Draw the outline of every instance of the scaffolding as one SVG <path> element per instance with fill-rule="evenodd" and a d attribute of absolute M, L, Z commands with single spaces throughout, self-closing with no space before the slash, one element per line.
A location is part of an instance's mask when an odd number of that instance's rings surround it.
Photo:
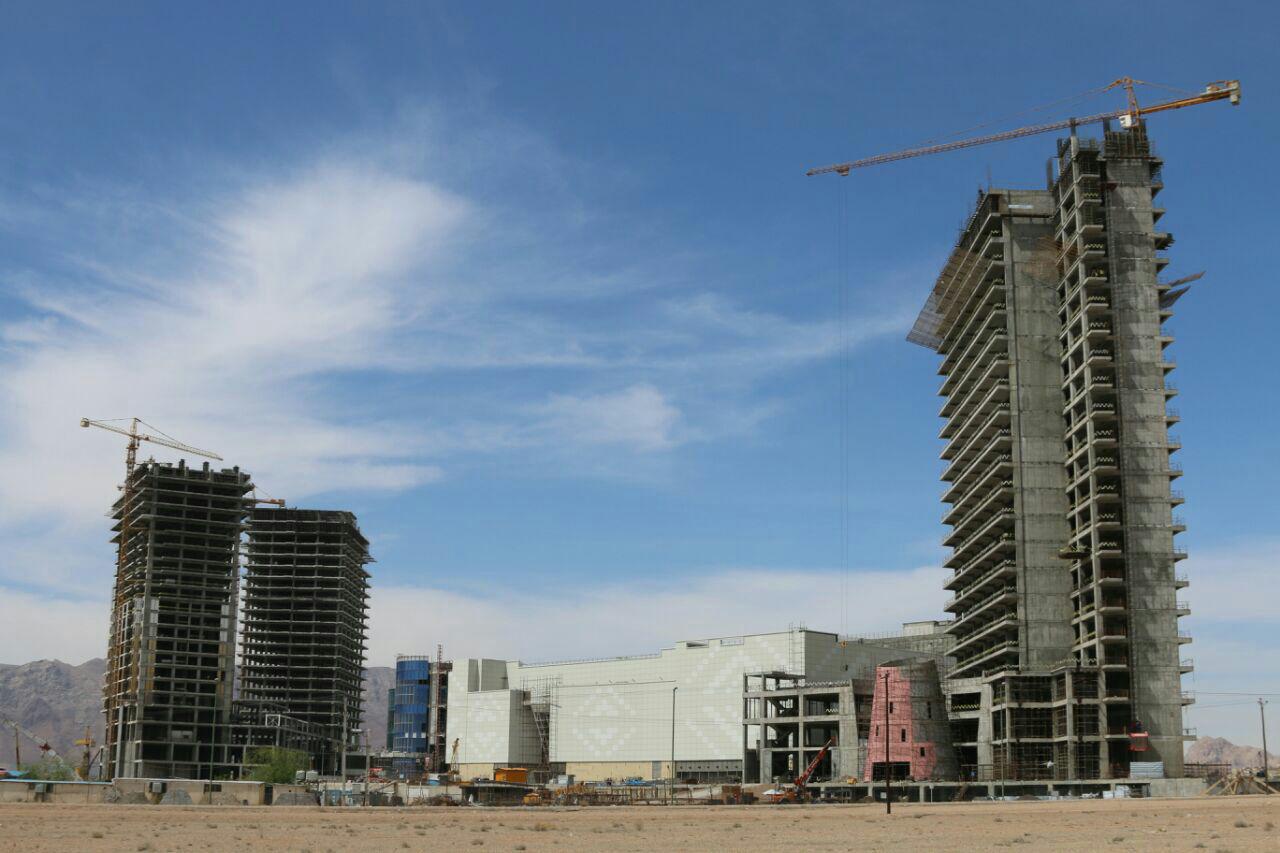
<path fill-rule="evenodd" d="M 537 768 L 531 768 L 536 774 L 550 774 L 555 753 L 556 710 L 558 706 L 558 691 L 563 679 L 560 675 L 522 679 L 521 689 L 525 692 L 524 706 L 529 709 L 533 719 L 536 742 L 530 745 L 538 757 Z"/>

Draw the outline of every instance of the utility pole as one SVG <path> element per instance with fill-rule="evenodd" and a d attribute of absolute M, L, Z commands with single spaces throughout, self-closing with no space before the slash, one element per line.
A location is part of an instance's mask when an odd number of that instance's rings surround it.
<path fill-rule="evenodd" d="M 1263 778 L 1264 784 L 1270 784 L 1269 767 L 1269 760 L 1267 748 L 1265 714 L 1265 705 L 1268 703 L 1263 699 L 1259 697 L 1258 701 L 1260 713 L 1262 736 L 1262 758 Z"/>
<path fill-rule="evenodd" d="M 676 730 L 676 699 L 678 686 L 673 686 L 672 691 L 671 737 L 671 780 L 669 788 L 669 804 L 674 803 L 674 791 L 676 780 L 675 740 Z"/>
<path fill-rule="evenodd" d="M 340 748 L 340 781 L 342 788 L 344 801 L 345 801 L 346 781 L 346 777 L 348 730 L 348 701 L 344 695 L 343 702 L 342 737 Z"/>
<path fill-rule="evenodd" d="M 361 731 L 364 748 L 364 766 L 365 774 L 362 799 L 362 805 L 367 808 L 368 805 L 369 785 L 371 770 L 370 758 L 368 742 L 368 729 L 364 727 Z"/>
<path fill-rule="evenodd" d="M 885 724 L 884 745 L 885 749 L 884 764 L 885 786 L 886 814 L 891 814 L 891 764 L 889 759 L 890 739 L 889 730 L 890 724 L 889 673 L 887 669 L 884 675 L 884 720 Z"/>

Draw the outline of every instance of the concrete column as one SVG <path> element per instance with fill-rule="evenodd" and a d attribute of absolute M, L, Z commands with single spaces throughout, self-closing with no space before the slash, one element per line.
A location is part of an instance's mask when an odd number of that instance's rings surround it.
<path fill-rule="evenodd" d="M 1151 191 L 1152 159 L 1144 149 L 1127 143 L 1145 141 L 1144 129 L 1108 135 L 1105 152 L 1108 189 L 1106 196 L 1118 410 L 1129 625 L 1131 691 L 1135 716 L 1148 728 L 1151 750 L 1133 755 L 1136 760 L 1163 760 L 1167 776 L 1180 777 L 1183 771 L 1182 716 L 1170 484 L 1160 314 Z"/>
<path fill-rule="evenodd" d="M 1062 376 L 1053 227 L 1048 218 L 1037 216 L 1006 220 L 1010 256 L 1006 271 L 1006 296 L 1010 357 L 1011 422 L 1019 628 L 1020 664 L 1024 669 L 1047 669 L 1070 657 L 1072 643 L 1069 565 L 1057 555 L 1068 539 L 1066 484 L 1063 460 Z M 1040 191 L 1010 191 L 1009 205 L 1037 205 L 1037 212 L 1048 213 L 1048 194 Z"/>

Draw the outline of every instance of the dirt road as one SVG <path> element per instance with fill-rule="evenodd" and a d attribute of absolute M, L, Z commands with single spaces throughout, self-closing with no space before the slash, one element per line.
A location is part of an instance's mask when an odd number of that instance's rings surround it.
<path fill-rule="evenodd" d="M 1139 800 L 895 805 L 893 816 L 883 814 L 883 806 L 601 807 L 574 809 L 461 808 L 355 809 L 142 806 L 0 805 L 0 851 L 133 851 L 246 850 L 350 853 L 355 850 L 641 851 L 840 850 L 976 851 L 1025 845 L 1040 850 L 1280 851 L 1280 797 L 1223 797 L 1188 800 Z"/>

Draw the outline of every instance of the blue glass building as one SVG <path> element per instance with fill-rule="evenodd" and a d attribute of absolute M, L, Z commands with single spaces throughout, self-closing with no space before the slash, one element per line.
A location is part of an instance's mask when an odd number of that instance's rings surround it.
<path fill-rule="evenodd" d="M 430 658 L 426 656 L 398 655 L 396 665 L 396 682 L 392 712 L 391 747 L 394 752 L 426 755 L 430 744 L 429 733 L 432 683 L 431 674 L 432 667 Z"/>

